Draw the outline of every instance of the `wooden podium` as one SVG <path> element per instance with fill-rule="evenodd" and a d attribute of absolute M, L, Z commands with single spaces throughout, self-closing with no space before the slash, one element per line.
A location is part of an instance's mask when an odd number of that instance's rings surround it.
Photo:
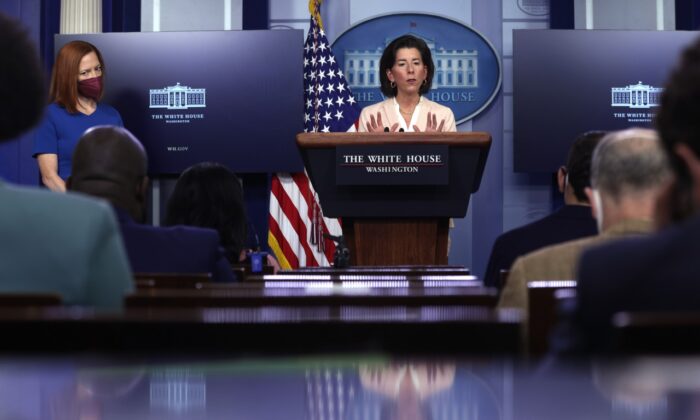
<path fill-rule="evenodd" d="M 297 141 L 308 175 L 318 195 L 325 216 L 341 218 L 344 238 L 351 252 L 351 265 L 447 265 L 447 247 L 450 218 L 461 218 L 466 216 L 470 195 L 478 190 L 491 142 L 490 134 L 482 132 L 446 133 L 302 133 L 297 135 Z"/>

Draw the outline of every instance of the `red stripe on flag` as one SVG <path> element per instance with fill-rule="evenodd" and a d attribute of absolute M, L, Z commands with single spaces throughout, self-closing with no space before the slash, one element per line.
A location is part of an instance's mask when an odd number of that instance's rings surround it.
<path fill-rule="evenodd" d="M 277 221 L 275 220 L 271 210 L 269 217 L 270 230 L 273 224 L 277 227 L 277 232 L 271 232 L 276 239 L 281 248 L 281 250 L 292 268 L 299 268 L 299 260 L 295 250 L 291 245 L 289 239 L 285 237 Z M 286 194 L 277 173 L 272 177 L 271 190 L 271 194 L 274 195 L 279 205 L 275 210 L 276 216 L 281 219 L 287 219 L 287 222 L 293 225 L 292 221 L 288 219 L 288 218 L 282 209 L 283 202 L 290 200 Z M 281 244 L 287 244 L 285 246 Z"/>
<path fill-rule="evenodd" d="M 307 216 L 309 220 L 313 220 L 313 207 L 314 205 L 321 209 L 320 204 L 316 201 L 310 185 L 310 181 L 304 173 L 299 174 L 295 174 L 293 178 L 307 204 Z M 332 262 L 336 247 L 334 242 L 329 239 L 321 238 L 324 242 L 324 252 L 326 259 L 329 263 Z M 323 233 L 328 233 L 329 231 L 324 219 L 320 218 Z"/>
<path fill-rule="evenodd" d="M 270 233 L 274 236 L 277 241 L 284 256 L 292 268 L 299 268 L 299 261 L 286 238 L 283 234 L 276 220 L 271 216 L 269 218 L 269 229 Z"/>
<path fill-rule="evenodd" d="M 319 265 L 310 247 L 309 240 L 310 233 L 307 229 L 307 225 L 311 225 L 310 219 L 307 219 L 305 225 L 299 211 L 285 190 L 280 184 L 278 189 L 275 194 L 282 210 L 287 219 L 290 223 L 291 227 L 295 230 L 299 239 L 299 243 L 306 257 L 306 266 L 317 266 Z M 299 175 L 299 174 L 294 174 L 293 178 Z M 305 177 L 303 173 L 301 175 Z"/>

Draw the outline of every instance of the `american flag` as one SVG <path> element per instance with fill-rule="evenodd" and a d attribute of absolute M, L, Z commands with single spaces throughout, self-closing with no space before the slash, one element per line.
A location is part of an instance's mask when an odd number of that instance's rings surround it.
<path fill-rule="evenodd" d="M 324 217 L 315 192 L 305 172 L 296 174 L 277 174 L 273 176 L 271 189 L 268 243 L 283 268 L 295 268 L 307 266 L 328 266 L 333 260 L 335 245 L 332 241 L 323 238 L 323 232 L 341 236 L 342 230 L 338 220 Z M 339 67 L 325 34 L 318 22 L 321 16 L 318 12 L 319 2 L 311 2 L 311 20 L 308 34 L 304 47 L 304 132 L 340 132 L 355 131 L 355 124 L 359 116 L 359 110 L 342 71 Z"/>

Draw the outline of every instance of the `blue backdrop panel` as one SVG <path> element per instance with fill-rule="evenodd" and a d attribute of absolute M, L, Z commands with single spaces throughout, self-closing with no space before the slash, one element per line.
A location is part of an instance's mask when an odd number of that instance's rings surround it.
<path fill-rule="evenodd" d="M 661 91 L 682 48 L 697 36 L 695 32 L 677 31 L 613 31 L 515 30 L 514 35 L 514 165 L 517 172 L 551 172 L 565 161 L 570 144 L 578 134 L 591 130 L 616 130 L 636 126 L 650 127 L 660 99 Z"/>
<path fill-rule="evenodd" d="M 125 124 L 144 144 L 149 154 L 149 173 L 154 174 L 177 174 L 191 165 L 203 161 L 216 161 L 226 165 L 236 172 L 300 171 L 302 166 L 294 138 L 302 129 L 303 102 L 302 63 L 302 30 L 283 31 L 211 31 L 189 32 L 113 33 L 56 36 L 56 50 L 71 40 L 82 39 L 95 44 L 101 51 L 106 62 L 106 94 L 104 101 L 116 107 L 122 115 Z"/>

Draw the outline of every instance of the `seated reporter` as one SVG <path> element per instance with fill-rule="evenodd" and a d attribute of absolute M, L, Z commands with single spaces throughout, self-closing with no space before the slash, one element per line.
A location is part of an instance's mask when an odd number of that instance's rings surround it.
<path fill-rule="evenodd" d="M 218 234 L 215 230 L 185 226 L 156 227 L 143 224 L 148 186 L 147 167 L 147 155 L 141 143 L 126 129 L 114 126 L 97 126 L 86 131 L 77 143 L 73 157 L 72 173 L 67 182 L 67 189 L 105 199 L 111 203 L 118 219 L 125 246 L 134 272 L 200 273 L 211 272 L 213 281 L 231 281 L 235 279 L 220 243 Z"/>
<path fill-rule="evenodd" d="M 456 131 L 455 119 L 451 110 L 422 96 L 430 90 L 435 70 L 430 50 L 424 40 L 411 35 L 404 35 L 392 41 L 385 49 L 380 60 L 379 74 L 382 92 L 388 99 L 364 108 L 360 114 L 359 132 L 405 131 L 410 132 L 417 131 L 432 132 L 439 131 L 452 132 Z"/>
<path fill-rule="evenodd" d="M 601 244 L 625 237 L 641 236 L 653 232 L 656 203 L 659 197 L 672 179 L 669 163 L 656 132 L 646 129 L 633 128 L 611 133 L 605 136 L 596 147 L 591 161 L 591 187 L 585 190 L 592 205 L 591 211 L 597 223 L 599 235 L 593 236 L 546 247 L 518 258 L 511 268 L 508 281 L 502 293 L 499 306 L 523 309 L 526 314 L 528 309 L 527 290 L 529 282 L 539 280 L 568 280 L 575 279 L 581 253 Z"/>
<path fill-rule="evenodd" d="M 169 226 L 178 225 L 194 226 L 213 229 L 217 231 L 228 260 L 232 264 L 240 264 L 247 262 L 247 255 L 251 250 L 246 248 L 247 230 L 248 224 L 245 207 L 243 190 L 240 179 L 229 169 L 223 165 L 211 162 L 203 162 L 187 168 L 179 177 L 168 203 L 165 224 Z M 268 255 L 267 263 L 278 270 L 279 266 L 272 256 Z"/>

